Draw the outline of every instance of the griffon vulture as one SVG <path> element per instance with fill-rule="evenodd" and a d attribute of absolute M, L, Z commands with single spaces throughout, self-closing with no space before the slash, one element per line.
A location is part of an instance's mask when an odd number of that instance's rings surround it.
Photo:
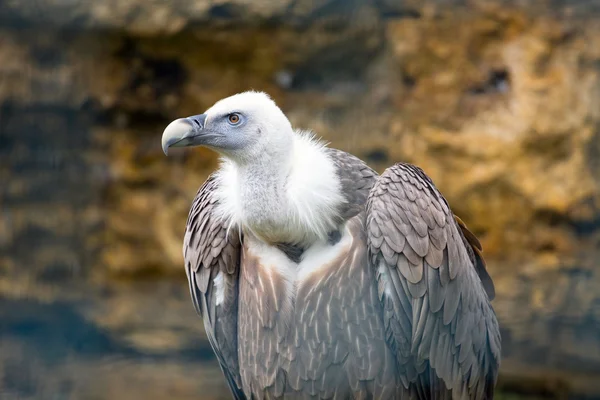
<path fill-rule="evenodd" d="M 203 114 L 175 120 L 165 128 L 161 144 L 166 155 L 170 147 L 204 146 L 220 154 L 223 162 L 198 190 L 187 219 L 183 248 L 185 264 L 193 304 L 203 320 L 206 333 L 235 398 L 404 399 L 492 399 L 499 366 L 501 342 L 497 319 L 490 303 L 494 296 L 494 286 L 486 270 L 480 242 L 453 213 L 444 198 L 421 168 L 405 163 L 396 163 L 380 175 L 355 156 L 329 147 L 309 133 L 294 129 L 280 108 L 263 92 L 245 92 L 220 100 Z"/>

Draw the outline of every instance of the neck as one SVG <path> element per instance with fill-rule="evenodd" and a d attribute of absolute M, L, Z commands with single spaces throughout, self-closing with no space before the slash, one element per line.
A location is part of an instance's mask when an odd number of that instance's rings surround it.
<path fill-rule="evenodd" d="M 257 236 L 268 242 L 276 242 L 278 236 L 282 236 L 281 221 L 285 220 L 290 206 L 286 191 L 289 174 L 291 167 L 289 159 L 270 156 L 260 158 L 251 163 L 237 166 L 239 191 L 239 200 L 242 205 L 243 226 L 251 231 Z"/>
<path fill-rule="evenodd" d="M 267 154 L 247 163 L 224 162 L 219 173 L 222 191 L 220 195 L 223 214 L 246 233 L 251 234 L 263 241 L 271 244 L 278 243 L 306 244 L 319 240 L 326 240 L 328 232 L 335 228 L 338 220 L 337 210 L 342 200 L 339 183 L 333 163 L 324 150 L 323 145 L 304 134 L 295 134 L 289 153 Z"/>

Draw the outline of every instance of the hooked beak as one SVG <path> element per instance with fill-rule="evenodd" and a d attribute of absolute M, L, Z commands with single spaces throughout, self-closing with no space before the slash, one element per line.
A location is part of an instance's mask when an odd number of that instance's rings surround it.
<path fill-rule="evenodd" d="M 205 131 L 205 127 L 206 113 L 185 118 L 180 118 L 173 121 L 165 128 L 162 137 L 162 148 L 165 155 L 168 155 L 168 149 L 171 147 L 181 147 L 198 146 L 207 144 L 207 139 L 213 136 L 213 134 Z"/>

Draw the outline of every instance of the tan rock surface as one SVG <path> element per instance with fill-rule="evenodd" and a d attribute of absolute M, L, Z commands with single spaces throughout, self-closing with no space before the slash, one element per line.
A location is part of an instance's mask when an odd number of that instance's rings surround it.
<path fill-rule="evenodd" d="M 299 39 L 293 31 L 257 32 L 244 36 L 252 45 L 227 32 L 207 43 L 201 32 L 189 38 L 169 39 L 138 43 L 140 54 L 154 54 L 163 59 L 179 59 L 186 76 L 179 90 L 161 96 L 147 88 L 149 102 L 144 101 L 143 89 L 116 102 L 139 112 L 154 113 L 157 107 L 167 119 L 203 112 L 214 100 L 251 87 L 270 92 L 299 127 L 312 129 L 335 145 L 367 159 L 380 170 L 398 160 L 408 161 L 421 166 L 430 174 L 455 209 L 481 237 L 487 257 L 511 259 L 540 256 L 542 261 L 575 254 L 580 250 L 582 226 L 599 218 L 599 191 L 595 155 L 590 151 L 598 140 L 597 129 L 600 98 L 596 50 L 589 44 L 600 32 L 593 24 L 579 26 L 545 17 L 532 18 L 512 10 L 502 14 L 478 14 L 388 21 L 383 32 L 378 29 L 354 29 L 331 37 L 316 28 Z M 148 257 L 160 265 L 176 265 L 179 258 L 180 226 L 194 190 L 215 166 L 215 156 L 199 149 L 177 154 L 174 160 L 164 160 L 155 142 L 163 126 L 157 123 L 140 128 L 127 128 L 108 144 L 112 151 L 116 208 L 111 209 L 108 232 L 120 232 L 131 238 L 147 237 Z M 141 263 L 137 247 L 127 256 L 122 241 L 108 262 L 116 272 Z M 293 82 L 291 91 L 276 85 L 282 74 Z M 156 183 L 156 187 L 140 188 L 135 182 Z M 139 222 L 150 218 L 153 228 L 149 230 Z M 335 65 L 346 61 L 347 70 Z M 193 56 L 192 48 L 203 49 Z M 319 55 L 326 60 L 313 61 Z"/>
<path fill-rule="evenodd" d="M 595 2 L 534 1 L 404 2 L 386 1 L 204 1 L 142 2 L 138 0 L 95 2 L 49 0 L 41 2 L 0 1 L 0 294 L 10 298 L 30 298 L 46 302 L 77 298 L 64 283 L 89 290 L 89 297 L 112 285 L 114 293 L 96 306 L 82 309 L 88 320 L 118 343 L 144 353 L 165 355 L 192 347 L 200 326 L 187 299 L 187 287 L 181 281 L 180 292 L 134 293 L 114 282 L 173 277 L 183 280 L 181 244 L 186 216 L 195 191 L 218 163 L 214 154 L 204 149 L 176 151 L 166 159 L 159 146 L 162 130 L 174 118 L 200 113 L 222 97 L 251 88 L 270 92 L 297 127 L 313 130 L 337 147 L 355 153 L 380 171 L 398 160 L 418 164 L 432 177 L 455 211 L 481 239 L 497 288 L 496 308 L 513 349 L 536 349 L 529 355 L 554 354 L 594 368 L 600 359 L 590 335 L 597 332 L 597 249 L 600 241 L 600 9 Z M 153 316 L 163 300 L 174 315 Z M 560 348 L 552 354 L 552 340 L 559 340 Z"/>

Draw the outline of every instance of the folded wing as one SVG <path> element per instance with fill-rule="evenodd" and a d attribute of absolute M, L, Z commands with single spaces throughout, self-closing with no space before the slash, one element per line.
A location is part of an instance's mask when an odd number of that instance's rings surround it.
<path fill-rule="evenodd" d="M 379 295 L 383 308 L 387 342 L 396 354 L 402 383 L 418 399 L 492 399 L 500 360 L 500 336 L 498 324 L 490 302 L 493 297 L 493 284 L 486 270 L 479 242 L 462 221 L 455 218 L 445 200 L 422 170 L 412 165 L 399 163 L 387 169 L 378 179 L 370 193 L 367 205 L 367 233 L 371 268 L 376 268 Z"/>
<path fill-rule="evenodd" d="M 218 182 L 212 174 L 199 190 L 193 202 L 187 221 L 183 248 L 186 271 L 192 300 L 197 311 L 203 319 L 207 336 L 235 398 L 245 399 L 241 386 L 237 350 L 237 319 L 238 281 L 240 262 L 240 234 L 234 227 L 228 231 L 227 223 L 216 216 L 217 197 L 214 195 Z"/>

